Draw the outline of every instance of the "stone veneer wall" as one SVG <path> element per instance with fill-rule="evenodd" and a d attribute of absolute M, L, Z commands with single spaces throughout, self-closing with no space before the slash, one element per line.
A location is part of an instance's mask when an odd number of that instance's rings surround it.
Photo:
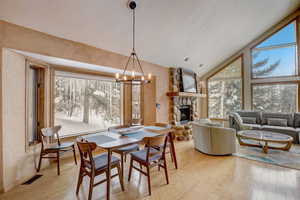
<path fill-rule="evenodd" d="M 197 97 L 189 97 L 178 96 L 174 97 L 169 97 L 169 121 L 171 122 L 175 122 L 177 125 L 180 121 L 180 107 L 183 105 L 189 105 L 191 106 L 192 120 L 193 120 L 199 117 L 197 110 Z M 180 88 L 180 72 L 178 68 L 170 68 L 169 71 L 169 91 L 172 92 L 179 92 Z M 196 92 L 199 92 L 199 81 L 197 80 L 198 85 L 197 89 L 198 91 Z"/>

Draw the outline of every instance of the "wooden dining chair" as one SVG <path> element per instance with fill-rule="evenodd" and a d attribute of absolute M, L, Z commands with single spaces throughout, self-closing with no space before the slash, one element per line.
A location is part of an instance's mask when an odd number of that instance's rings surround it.
<path fill-rule="evenodd" d="M 64 153 L 69 151 L 73 151 L 74 161 L 75 159 L 75 164 L 77 165 L 76 155 L 74 142 L 66 142 L 60 143 L 60 138 L 58 133 L 61 128 L 61 126 L 60 125 L 49 128 L 45 128 L 41 129 L 40 138 L 41 145 L 41 149 L 38 167 L 37 172 L 39 172 L 41 167 L 42 159 L 56 159 L 57 163 L 57 174 L 60 175 L 60 156 Z"/>
<path fill-rule="evenodd" d="M 171 158 L 171 161 L 174 162 L 174 157 L 176 157 L 176 152 L 172 152 L 171 145 L 170 141 L 173 140 L 173 142 L 175 138 L 173 134 L 174 133 L 170 133 L 168 136 L 168 137 L 172 137 L 173 138 L 169 138 L 168 143 L 167 141 L 166 148 L 169 150 L 166 150 L 166 154 L 170 154 Z M 157 122 L 152 124 L 154 126 L 156 126 L 166 128 L 170 128 L 171 126 L 170 124 L 166 123 Z M 162 146 L 162 145 L 158 147 L 160 148 L 164 147 Z"/>
<path fill-rule="evenodd" d="M 164 168 L 165 175 L 167 183 L 168 184 L 169 184 L 169 180 L 168 176 L 167 165 L 165 154 L 166 146 L 168 138 L 166 134 L 163 134 L 158 136 L 152 137 L 146 137 L 145 136 L 144 141 L 146 145 L 145 149 L 135 152 L 130 153 L 131 157 L 129 172 L 128 181 L 130 181 L 132 172 L 132 168 L 138 171 L 142 174 L 146 176 L 147 176 L 148 182 L 148 191 L 150 196 L 151 194 L 151 187 L 150 172 L 150 168 L 157 166 L 160 167 Z M 134 161 L 140 164 L 140 168 L 134 166 Z M 157 149 L 155 148 L 163 144 L 163 148 Z M 145 172 L 141 166 L 145 166 L 146 167 L 146 171 Z"/>
<path fill-rule="evenodd" d="M 93 152 L 97 147 L 96 143 L 87 142 L 81 141 L 77 141 L 77 143 L 80 155 L 80 167 L 77 186 L 76 191 L 76 195 L 78 195 L 80 186 L 82 184 L 83 178 L 88 175 L 90 179 L 89 190 L 88 200 L 91 200 L 92 196 L 92 192 L 94 187 L 107 181 L 108 175 L 108 157 L 107 153 L 103 153 L 96 156 L 93 156 Z M 111 176 L 111 178 L 118 176 L 119 178 L 120 183 L 122 191 L 124 191 L 123 179 L 121 176 L 120 159 L 112 155 L 111 160 L 111 171 L 113 168 L 117 168 L 117 174 Z M 102 174 L 106 172 L 106 179 L 100 181 L 96 183 L 94 181 L 95 177 Z"/>
<path fill-rule="evenodd" d="M 122 177 L 124 177 L 124 173 L 123 175 L 124 169 L 124 162 L 126 162 L 127 155 L 131 152 L 138 151 L 139 149 L 139 145 L 137 144 L 133 144 L 131 145 L 116 149 L 113 150 L 113 152 L 119 154 L 121 158 Z M 119 130 L 117 129 L 127 128 L 131 126 L 129 125 L 118 125 L 120 126 L 116 126 L 108 128 L 108 131 L 112 131 L 113 132 Z"/>

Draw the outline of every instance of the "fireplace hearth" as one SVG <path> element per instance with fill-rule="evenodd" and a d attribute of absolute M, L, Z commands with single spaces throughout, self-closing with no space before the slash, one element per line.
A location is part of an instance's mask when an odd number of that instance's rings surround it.
<path fill-rule="evenodd" d="M 181 105 L 179 109 L 180 113 L 180 122 L 181 124 L 188 123 L 190 120 L 191 122 L 191 106 L 189 105 Z"/>

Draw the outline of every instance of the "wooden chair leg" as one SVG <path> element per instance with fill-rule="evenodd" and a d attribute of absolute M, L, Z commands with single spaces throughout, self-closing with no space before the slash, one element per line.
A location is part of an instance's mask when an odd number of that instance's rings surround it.
<path fill-rule="evenodd" d="M 118 164 L 117 167 L 119 179 L 122 191 L 126 190 L 124 189 L 123 176 L 121 171 L 120 164 Z"/>
<path fill-rule="evenodd" d="M 77 161 L 76 157 L 75 146 L 73 144 L 73 152 L 75 164 L 77 165 Z"/>
<path fill-rule="evenodd" d="M 132 170 L 133 160 L 131 157 L 130 163 L 129 172 L 128 181 L 130 181 L 131 177 Z"/>
<path fill-rule="evenodd" d="M 174 159 L 173 154 L 171 149 L 169 149 L 171 158 L 171 161 L 174 162 Z"/>
<path fill-rule="evenodd" d="M 88 200 L 91 200 L 92 199 L 92 195 L 94 184 L 94 177 L 95 177 L 93 172 L 92 171 L 90 178 L 89 191 Z M 107 172 L 106 175 L 107 177 Z"/>
<path fill-rule="evenodd" d="M 166 158 L 162 159 L 164 160 L 164 169 L 166 178 L 167 184 L 169 184 L 169 180 L 168 176 L 167 165 Z"/>
<path fill-rule="evenodd" d="M 150 197 L 151 195 L 151 186 L 150 173 L 150 169 L 149 165 L 145 166 L 147 167 L 147 171 L 148 185 L 148 190 Z"/>
<path fill-rule="evenodd" d="M 42 159 L 42 153 L 41 151 L 38 165 L 37 172 L 39 172 L 40 171 Z"/>
<path fill-rule="evenodd" d="M 57 174 L 60 175 L 60 158 L 59 151 L 57 151 Z"/>
<path fill-rule="evenodd" d="M 82 183 L 83 178 L 83 174 L 81 170 L 81 168 L 79 172 L 77 187 L 76 188 L 76 195 L 78 195 L 80 186 Z"/>

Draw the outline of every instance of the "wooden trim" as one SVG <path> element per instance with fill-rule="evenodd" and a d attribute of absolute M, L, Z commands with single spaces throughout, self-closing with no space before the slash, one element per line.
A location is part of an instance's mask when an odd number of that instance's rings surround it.
<path fill-rule="evenodd" d="M 46 94 L 47 82 L 46 73 L 47 67 L 34 63 L 31 61 L 27 59 L 25 59 L 25 141 L 25 149 L 26 153 L 29 150 L 30 146 L 37 144 L 39 140 L 38 135 L 37 136 L 37 140 L 33 141 L 33 143 L 29 143 L 28 139 L 29 139 L 28 125 L 29 121 L 29 104 L 28 106 L 29 100 L 28 102 L 29 96 L 29 75 L 30 69 L 38 70 L 37 81 L 42 83 L 42 87 L 38 88 L 37 94 L 39 98 L 36 107 L 37 114 L 36 118 L 37 120 L 40 124 L 40 128 L 44 128 L 46 125 L 46 121 L 47 117 L 45 112 L 46 110 L 46 101 L 45 101 L 47 96 Z M 41 96 L 38 93 L 42 93 Z M 37 132 L 39 131 L 38 129 Z"/>
<path fill-rule="evenodd" d="M 98 71 L 87 69 L 77 68 L 65 66 L 57 65 L 53 65 L 52 69 L 53 68 L 56 71 L 60 71 L 73 73 L 84 74 L 88 75 L 101 76 L 113 78 L 115 77 L 113 73 L 110 73 Z"/>
<path fill-rule="evenodd" d="M 3 170 L 4 165 L 3 160 L 3 133 L 4 135 L 3 128 L 3 88 L 3 56 L 4 52 L 3 49 L 0 44 L 0 47 L 0 84 L 0 142 L 1 140 L 0 145 L 0 193 L 3 193 L 4 191 L 4 185 L 3 174 L 4 168 Z"/>
<path fill-rule="evenodd" d="M 230 65 L 239 59 L 241 59 L 241 81 L 242 85 L 241 90 L 241 98 L 242 102 L 241 104 L 242 110 L 244 107 L 244 75 L 244 55 L 242 52 L 240 55 L 233 60 L 226 65 L 219 69 L 208 77 L 206 80 L 206 90 L 207 108 L 207 118 L 209 118 L 209 95 L 208 86 L 208 82 L 210 78 L 218 73 L 229 66 Z"/>
<path fill-rule="evenodd" d="M 255 47 L 251 49 L 253 50 L 251 51 L 263 51 L 276 49 L 281 48 L 285 48 L 295 46 L 297 45 L 297 40 L 296 42 L 290 43 L 281 44 L 269 46 L 256 48 Z M 295 23 L 295 27 L 296 29 L 296 25 Z M 269 36 L 272 37 L 272 36 L 273 35 Z M 268 39 L 267 37 L 266 41 Z"/>

